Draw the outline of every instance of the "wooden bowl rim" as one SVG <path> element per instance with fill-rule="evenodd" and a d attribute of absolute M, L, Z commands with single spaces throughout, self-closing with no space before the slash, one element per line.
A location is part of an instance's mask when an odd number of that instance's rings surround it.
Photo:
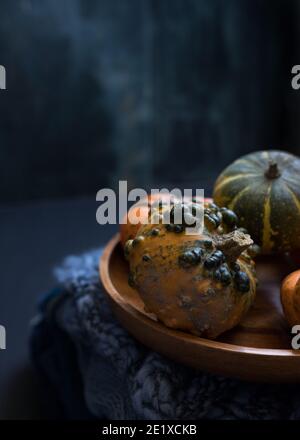
<path fill-rule="evenodd" d="M 167 335 L 185 342 L 184 343 L 204 346 L 213 350 L 220 350 L 228 352 L 241 353 L 245 355 L 250 355 L 282 357 L 296 357 L 300 355 L 297 351 L 290 349 L 281 349 L 259 348 L 243 346 L 202 338 L 195 335 L 178 330 L 171 329 L 159 322 L 154 321 L 141 313 L 125 301 L 120 293 L 116 289 L 110 277 L 109 269 L 110 261 L 112 255 L 120 241 L 120 234 L 118 233 L 111 238 L 111 239 L 105 247 L 99 262 L 99 270 L 101 281 L 107 293 L 113 301 L 118 303 L 125 311 L 135 318 L 159 332 L 162 332 Z"/>

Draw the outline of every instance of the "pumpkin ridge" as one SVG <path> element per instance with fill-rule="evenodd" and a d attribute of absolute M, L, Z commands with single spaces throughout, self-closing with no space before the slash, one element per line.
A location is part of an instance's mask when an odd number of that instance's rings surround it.
<path fill-rule="evenodd" d="M 252 158 L 245 160 L 247 159 L 241 158 L 243 159 L 238 159 L 234 161 L 234 163 L 235 165 L 244 164 L 247 166 L 249 166 L 249 161 L 251 164 L 251 166 L 256 166 L 254 167 L 260 166 L 261 168 L 262 164 L 261 163 L 256 161 L 257 160 L 251 159 Z"/>
<path fill-rule="evenodd" d="M 234 211 L 235 206 L 238 201 L 244 194 L 246 192 L 252 188 L 250 187 L 254 186 L 251 184 L 249 185 L 248 185 L 244 188 L 238 193 L 236 195 L 228 206 L 228 208 Z"/>
<path fill-rule="evenodd" d="M 224 178 L 220 180 L 220 182 L 216 184 L 215 189 L 216 192 L 220 190 L 225 188 L 223 187 L 230 183 L 241 178 L 254 177 L 259 177 L 259 175 L 254 173 L 250 173 L 246 174 L 241 173 L 236 175 L 225 177 Z"/>
<path fill-rule="evenodd" d="M 283 176 L 283 181 L 295 195 L 298 198 L 296 199 L 300 199 L 300 177 L 299 180 L 294 180 L 287 176 Z M 299 196 L 297 191 L 297 190 L 299 190 Z"/>
<path fill-rule="evenodd" d="M 262 151 L 261 156 L 266 159 L 269 160 L 270 158 L 269 152 L 266 150 L 264 151 Z"/>
<path fill-rule="evenodd" d="M 285 183 L 290 184 L 294 184 L 299 186 L 300 188 L 300 179 L 298 180 L 291 179 L 290 177 L 284 176 L 283 177 L 283 178 L 285 182 Z"/>
<path fill-rule="evenodd" d="M 284 184 L 291 196 L 295 205 L 297 208 L 299 212 L 299 216 L 300 214 L 300 202 L 292 190 L 286 182 L 284 182 Z"/>
<path fill-rule="evenodd" d="M 262 166 L 264 170 L 264 175 L 268 180 L 272 180 L 274 178 L 272 177 L 268 177 L 268 173 L 270 172 L 270 167 L 274 166 L 277 170 L 278 172 L 278 160 L 275 159 L 271 153 L 270 155 L 268 151 L 265 151 L 261 153 Z"/>
<path fill-rule="evenodd" d="M 235 161 L 237 162 L 244 161 L 245 163 L 249 165 L 249 161 L 250 162 L 252 166 L 258 167 L 262 169 L 263 170 L 265 166 L 265 163 L 260 160 L 261 161 L 254 159 L 256 158 L 251 157 L 250 158 L 248 154 L 247 160 L 245 159 Z"/>
<path fill-rule="evenodd" d="M 263 235 L 262 239 L 263 247 L 268 251 L 270 251 L 272 247 L 271 234 L 272 231 L 271 226 L 270 217 L 271 219 L 271 212 L 270 197 L 272 185 L 271 183 L 268 188 L 268 191 L 265 200 L 264 208 L 263 221 Z"/>

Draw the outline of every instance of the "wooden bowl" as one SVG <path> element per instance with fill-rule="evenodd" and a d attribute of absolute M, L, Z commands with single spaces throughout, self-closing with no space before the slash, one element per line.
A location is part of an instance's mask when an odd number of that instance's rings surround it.
<path fill-rule="evenodd" d="M 128 285 L 128 265 L 123 256 L 123 251 L 119 242 L 119 235 L 116 235 L 107 245 L 101 258 L 100 267 L 101 280 L 112 306 L 113 311 L 120 322 L 137 340 L 153 350 L 173 360 L 194 368 L 209 372 L 252 381 L 279 382 L 300 382 L 300 351 L 291 349 L 291 335 L 282 311 L 279 292 L 281 281 L 285 275 L 294 269 L 284 259 L 272 258 L 265 258 L 258 261 L 257 266 L 259 285 L 256 301 L 244 319 L 238 326 L 222 335 L 215 340 L 204 339 L 184 332 L 171 329 L 158 322 L 155 316 L 145 312 L 143 303 L 137 291 Z"/>

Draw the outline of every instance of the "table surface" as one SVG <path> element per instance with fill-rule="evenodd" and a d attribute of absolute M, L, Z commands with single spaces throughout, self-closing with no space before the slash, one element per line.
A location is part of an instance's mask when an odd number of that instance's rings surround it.
<path fill-rule="evenodd" d="M 21 419 L 40 418 L 44 416 L 41 411 L 37 383 L 30 365 L 28 348 L 29 326 L 30 321 L 36 312 L 36 300 L 40 294 L 52 288 L 55 283 L 52 273 L 54 265 L 59 264 L 65 255 L 80 253 L 89 249 L 98 247 L 105 243 L 117 230 L 117 226 L 113 225 L 99 226 L 96 222 L 95 218 L 97 203 L 94 198 L 82 198 L 63 200 L 34 202 L 0 207 L 1 272 L 2 286 L 0 297 L 0 324 L 6 326 L 7 338 L 7 349 L 0 352 L 0 419 Z"/>

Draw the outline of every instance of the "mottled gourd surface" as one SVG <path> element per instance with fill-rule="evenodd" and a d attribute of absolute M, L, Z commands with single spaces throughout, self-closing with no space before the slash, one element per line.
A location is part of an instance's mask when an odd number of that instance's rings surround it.
<path fill-rule="evenodd" d="M 186 224 L 175 224 L 173 216 L 174 206 L 170 208 L 168 223 L 150 224 L 141 226 L 135 239 L 126 241 L 125 255 L 130 265 L 129 284 L 138 290 L 148 310 L 156 315 L 166 326 L 185 331 L 209 338 L 215 338 L 220 334 L 238 324 L 252 303 L 255 296 L 256 288 L 255 266 L 251 256 L 257 251 L 250 237 L 237 227 L 238 220 L 235 213 L 225 208 L 220 209 L 213 203 L 204 203 L 204 229 L 201 234 L 191 235 L 186 234 Z M 193 201 L 182 203 L 180 209 L 195 217 L 200 205 Z M 162 206 L 159 212 L 162 217 L 166 218 L 166 211 Z"/>
<path fill-rule="evenodd" d="M 146 219 L 148 222 L 148 217 L 151 213 L 151 209 L 155 209 L 155 204 L 159 205 L 160 202 L 167 202 L 173 200 L 174 198 L 172 194 L 164 193 L 158 193 L 156 194 L 149 194 L 147 197 L 131 207 L 124 217 L 124 218 L 120 226 L 121 241 L 123 248 L 129 239 L 135 238 L 139 229 Z M 135 221 L 133 224 L 130 220 L 131 213 L 135 217 Z"/>
<path fill-rule="evenodd" d="M 280 151 L 260 151 L 245 156 L 237 160 L 225 169 L 216 181 L 213 195 L 215 202 L 221 206 L 225 206 L 233 210 L 239 217 L 240 225 L 247 229 L 255 242 L 261 246 L 263 254 L 289 251 L 295 249 L 300 249 L 300 159 L 288 153 Z"/>

